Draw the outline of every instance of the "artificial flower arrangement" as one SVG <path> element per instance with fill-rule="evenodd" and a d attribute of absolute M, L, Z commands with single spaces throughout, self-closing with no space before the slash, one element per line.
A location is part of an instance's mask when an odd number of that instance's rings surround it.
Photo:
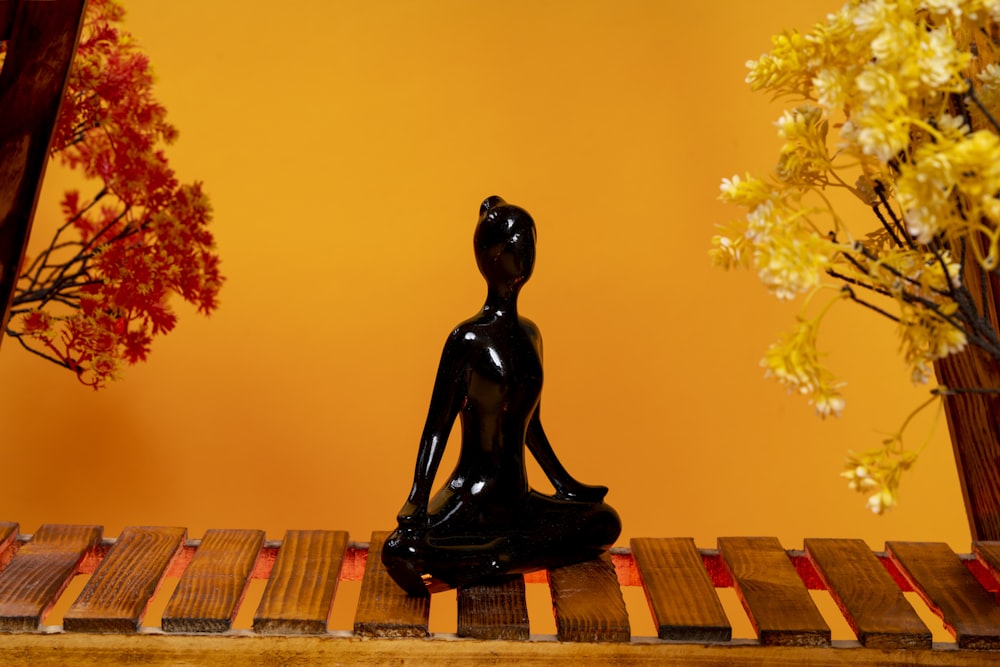
<path fill-rule="evenodd" d="M 7 333 L 29 351 L 72 371 L 83 384 L 97 388 L 118 376 L 121 365 L 146 360 L 153 337 L 171 331 L 177 318 L 167 299 L 176 293 L 207 315 L 215 309 L 222 278 L 210 230 L 211 207 L 200 183 L 180 184 L 161 147 L 175 140 L 178 131 L 166 121 L 166 111 L 153 95 L 153 77 L 148 58 L 142 54 L 129 34 L 119 27 L 125 11 L 115 0 L 89 0 L 80 39 L 51 144 L 52 157 L 100 184 L 94 196 L 85 200 L 77 190 L 66 192 L 61 203 L 64 220 L 44 250 L 26 259 L 14 293 Z M 6 51 L 0 43 L 0 64 Z"/>
<path fill-rule="evenodd" d="M 767 179 L 747 174 L 722 180 L 721 199 L 747 211 L 713 238 L 712 259 L 721 268 L 750 268 L 778 299 L 804 299 L 795 327 L 767 350 L 762 361 L 768 375 L 810 401 L 820 416 L 840 415 L 845 406 L 842 383 L 825 363 L 816 341 L 821 324 L 837 303 L 854 302 L 896 323 L 901 352 L 914 382 L 925 384 L 942 361 L 976 348 L 992 363 L 1000 364 L 1000 350 L 993 285 L 1000 285 L 1000 71 L 997 56 L 1000 33 L 1000 0 L 853 0 L 807 32 L 787 31 L 773 37 L 771 51 L 748 63 L 750 87 L 792 102 L 775 124 L 782 143 L 776 167 Z M 878 514 L 897 504 L 900 475 L 913 465 L 922 447 L 908 448 L 902 440 L 908 417 L 899 431 L 870 452 L 850 453 L 843 473 L 852 488 L 867 495 L 867 506 Z M 940 385 L 922 407 L 960 393 L 997 392 L 997 387 Z M 858 209 L 834 208 L 829 195 L 833 188 L 851 192 Z"/>

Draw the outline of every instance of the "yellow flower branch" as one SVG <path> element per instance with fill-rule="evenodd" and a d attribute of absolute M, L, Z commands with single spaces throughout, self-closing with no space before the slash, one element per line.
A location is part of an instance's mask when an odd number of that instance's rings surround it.
<path fill-rule="evenodd" d="M 712 239 L 711 259 L 722 268 L 748 268 L 779 299 L 805 298 L 795 327 L 767 350 L 762 362 L 766 374 L 809 399 L 821 416 L 839 415 L 845 406 L 837 382 L 816 348 L 819 327 L 834 303 L 846 298 L 896 324 L 902 352 L 914 382 L 928 382 L 933 362 L 973 345 L 1000 361 L 1000 338 L 981 305 L 985 299 L 970 292 L 963 279 L 967 272 L 996 273 L 1000 260 L 1000 47 L 987 36 L 1000 34 L 1000 4 L 983 0 L 851 0 L 808 32 L 786 31 L 774 36 L 770 51 L 747 63 L 749 87 L 793 102 L 775 123 L 781 144 L 776 165 L 769 180 L 750 175 L 723 180 L 719 197 L 746 210 Z M 914 464 L 920 451 L 902 448 L 902 434 L 915 415 L 940 396 L 936 391 L 880 449 L 851 457 L 847 475 L 853 488 L 869 493 L 869 508 L 881 512 L 896 504 L 900 475 Z M 846 188 L 873 213 L 868 230 L 860 230 L 856 217 L 843 217 L 823 191 L 829 187 Z M 805 312 L 817 292 L 836 288 L 839 294 L 810 318 Z M 817 214 L 830 214 L 833 230 L 820 227 Z M 805 204 L 810 192 L 824 202 L 819 208 Z"/>

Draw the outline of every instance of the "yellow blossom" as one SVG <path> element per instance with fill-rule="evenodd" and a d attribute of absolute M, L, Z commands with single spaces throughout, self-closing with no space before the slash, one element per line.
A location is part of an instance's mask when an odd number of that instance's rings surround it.
<path fill-rule="evenodd" d="M 931 373 L 931 363 L 936 360 L 963 350 L 968 342 L 965 332 L 947 320 L 957 309 L 957 305 L 952 302 L 941 307 L 940 314 L 933 311 L 908 304 L 902 305 L 899 329 L 904 360 L 911 369 L 911 379 L 916 383 L 925 383 L 929 381 Z"/>
<path fill-rule="evenodd" d="M 783 86 L 793 90 L 802 90 L 809 80 L 802 75 L 809 58 L 809 52 L 813 46 L 797 31 L 789 31 L 772 37 L 772 51 L 763 55 L 757 60 L 746 61 L 749 72 L 745 80 L 755 90 Z"/>
<path fill-rule="evenodd" d="M 936 234 L 949 229 L 967 226 L 967 220 L 977 221 L 982 216 L 986 216 L 994 226 L 1000 223 L 1000 219 L 991 218 L 995 213 L 996 194 L 1000 191 L 1000 137 L 988 130 L 981 130 L 965 135 L 955 141 L 944 135 L 937 142 L 925 142 L 917 148 L 908 164 L 902 166 L 896 183 L 897 197 L 904 212 L 910 234 L 920 243 L 928 243 Z M 964 197 L 967 211 L 964 216 L 957 215 L 955 208 L 955 195 Z"/>
<path fill-rule="evenodd" d="M 730 178 L 724 178 L 720 187 L 720 199 L 724 201 L 752 209 L 770 199 L 772 195 L 771 191 L 763 181 L 747 173 L 742 179 L 738 174 Z"/>
<path fill-rule="evenodd" d="M 748 212 L 746 237 L 751 250 L 751 259 L 760 280 L 778 299 L 790 299 L 817 286 L 830 262 L 831 256 L 836 250 L 828 239 L 818 236 L 801 215 L 788 209 L 784 202 L 768 201 Z"/>
<path fill-rule="evenodd" d="M 744 251 L 744 237 L 739 235 L 735 236 L 717 235 L 712 238 L 712 248 L 709 252 L 713 265 L 728 270 L 745 264 L 746 255 Z"/>
<path fill-rule="evenodd" d="M 837 381 L 832 372 L 822 363 L 816 346 L 817 332 L 820 317 L 808 320 L 800 318 L 797 326 L 769 348 L 760 363 L 766 369 L 765 376 L 774 378 L 791 392 L 807 396 L 821 417 L 832 415 L 839 417 L 845 406 L 845 402 L 840 392 L 843 383 Z"/>
<path fill-rule="evenodd" d="M 880 448 L 862 452 L 849 451 L 841 477 L 847 479 L 849 489 L 868 496 L 866 507 L 874 513 L 881 514 L 897 505 L 900 482 L 903 474 L 915 464 L 927 441 L 915 450 L 906 449 L 903 440 L 903 434 L 910 422 L 919 412 L 932 403 L 940 401 L 938 397 L 933 397 L 908 416 L 899 430 L 885 439 Z"/>
<path fill-rule="evenodd" d="M 775 170 L 776 174 L 781 181 L 792 184 L 808 184 L 825 182 L 825 176 L 832 166 L 828 153 L 826 142 L 829 124 L 820 108 L 810 105 L 802 105 L 786 112 L 776 123 L 778 134 L 785 142 L 781 150 L 778 164 Z"/>

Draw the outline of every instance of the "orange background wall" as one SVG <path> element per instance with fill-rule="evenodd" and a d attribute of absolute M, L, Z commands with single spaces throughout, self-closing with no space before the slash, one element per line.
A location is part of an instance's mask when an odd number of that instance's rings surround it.
<path fill-rule="evenodd" d="M 902 506 L 883 518 L 872 516 L 838 476 L 847 448 L 874 448 L 926 394 L 908 383 L 891 323 L 844 304 L 823 334 L 833 367 L 849 381 L 845 417 L 821 422 L 803 401 L 763 378 L 757 363 L 769 343 L 792 323 L 797 307 L 776 303 L 750 275 L 712 270 L 706 252 L 714 226 L 739 213 L 716 201 L 719 180 L 736 172 L 769 170 L 778 149 L 772 125 L 781 109 L 743 84 L 744 62 L 768 48 L 770 35 L 783 27 L 808 27 L 841 2 L 784 0 L 766 3 L 603 0 L 540 3 L 533 0 L 301 0 L 294 2 L 175 0 L 128 3 L 127 25 L 151 57 L 159 76 L 158 93 L 182 135 L 169 154 L 182 180 L 203 180 L 216 208 L 215 230 L 227 277 L 219 312 L 206 320 L 179 302 L 179 329 L 156 343 L 149 363 L 127 369 L 124 380 L 98 393 L 79 386 L 67 372 L 30 357 L 8 339 L 0 355 L 4 482 L 0 486 L 0 514 L 31 532 L 44 522 L 101 522 L 112 537 L 128 524 L 183 524 L 196 538 L 208 527 L 259 527 L 276 539 L 289 527 L 340 528 L 365 541 L 372 530 L 390 528 L 405 496 L 440 349 L 450 328 L 479 308 L 485 291 L 471 254 L 471 236 L 480 200 L 495 193 L 530 210 L 539 225 L 539 257 L 535 275 L 523 292 L 522 312 L 539 323 L 546 340 L 545 425 L 566 466 L 584 481 L 607 484 L 625 523 L 622 545 L 632 536 L 690 536 L 710 548 L 719 534 L 775 534 L 791 549 L 808 536 L 857 536 L 879 549 L 886 539 L 942 540 L 967 551 L 969 536 L 943 418 L 931 445 L 902 487 Z M 65 177 L 52 168 L 37 216 L 35 243 L 52 230 Z"/>

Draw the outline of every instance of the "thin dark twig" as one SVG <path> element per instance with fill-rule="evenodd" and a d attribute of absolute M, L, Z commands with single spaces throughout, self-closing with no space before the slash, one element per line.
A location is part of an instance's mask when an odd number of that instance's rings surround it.
<path fill-rule="evenodd" d="M 22 277 L 26 276 L 34 271 L 35 274 L 30 280 L 28 289 L 32 289 L 39 284 L 44 266 L 39 266 L 35 272 L 35 266 L 41 258 L 48 258 L 55 249 L 63 246 L 58 243 L 61 234 L 66 230 L 99 202 L 108 192 L 106 188 L 102 188 L 87 205 L 71 217 L 56 230 L 48 248 L 39 255 Z M 65 242 L 70 245 L 77 244 L 83 246 L 83 242 Z"/>
<path fill-rule="evenodd" d="M 87 264 L 97 251 L 101 245 L 114 243 L 136 233 L 141 229 L 142 225 L 134 227 L 127 225 L 119 232 L 109 239 L 94 247 L 98 239 L 109 231 L 129 213 L 132 205 L 126 205 L 125 209 L 97 232 L 73 258 L 62 264 L 58 271 L 53 272 L 46 281 L 49 286 L 45 288 L 51 296 L 42 299 L 39 307 L 43 307 L 58 291 L 66 279 L 65 274 L 78 262 L 80 266 L 74 276 L 87 275 Z M 94 281 L 89 281 L 85 284 L 89 284 Z"/>
<path fill-rule="evenodd" d="M 892 293 L 887 289 L 843 274 L 833 269 L 826 269 L 827 275 L 855 286 L 864 288 L 870 291 L 886 296 L 892 296 Z"/>
<path fill-rule="evenodd" d="M 878 219 L 897 247 L 903 247 L 903 243 L 896 234 L 896 232 L 885 218 L 880 210 L 878 205 L 876 205 L 871 208 Z"/>
<path fill-rule="evenodd" d="M 858 297 L 852 288 L 848 284 L 841 287 L 842 292 L 846 293 L 851 300 L 895 322 L 900 322 L 900 319 L 887 311 L 877 306 Z"/>
<path fill-rule="evenodd" d="M 912 305 L 920 305 L 966 335 L 967 340 L 1000 361 L 1000 343 L 992 329 L 985 331 L 979 326 L 981 317 L 971 322 L 966 322 L 942 311 L 940 305 L 929 299 L 902 289 L 897 293 L 890 292 L 889 296 L 897 296 L 905 302 Z M 852 300 L 883 314 L 896 322 L 900 319 L 875 306 L 866 302 L 859 298 L 850 290 Z M 919 282 L 909 278 L 890 266 L 882 264 L 885 269 L 902 280 L 919 286 Z M 864 273 L 865 267 L 854 258 L 847 254 L 842 255 Z M 864 257 L 873 261 L 877 261 L 876 257 L 870 255 L 859 243 L 855 245 Z M 877 291 L 876 287 L 871 287 L 872 291 Z M 858 286 L 865 286 L 862 282 Z"/>
<path fill-rule="evenodd" d="M 944 258 L 943 253 L 937 248 L 936 244 L 931 244 L 927 246 L 929 250 L 933 255 L 941 268 L 946 281 L 948 295 L 954 298 L 957 286 L 953 281 L 947 263 Z"/>
<path fill-rule="evenodd" d="M 915 250 L 914 242 L 893 209 L 889 201 L 884 184 L 880 181 L 875 181 L 875 185 L 874 190 L 881 203 L 885 208 L 892 222 L 896 229 L 906 241 L 905 246 Z M 880 221 L 888 230 L 888 226 L 882 215 L 877 209 L 877 207 L 873 207 Z M 897 246 L 904 247 L 904 244 L 890 231 Z"/>
<path fill-rule="evenodd" d="M 993 127 L 995 132 L 1000 132 L 1000 124 L 978 97 L 976 93 L 971 79 L 967 79 L 968 89 L 966 95 L 981 112 Z"/>
<path fill-rule="evenodd" d="M 21 346 L 29 352 L 44 359 L 56 364 L 61 367 L 72 370 L 72 367 L 66 362 L 56 357 L 44 353 L 32 347 L 25 342 L 23 335 L 20 334 L 9 329 L 7 329 L 7 334 L 16 339 Z"/>
<path fill-rule="evenodd" d="M 869 261 L 876 262 L 881 267 L 900 280 L 915 286 L 921 286 L 921 282 L 902 273 L 902 272 L 888 264 L 881 262 L 880 258 L 871 253 L 862 243 L 858 242 L 854 244 L 854 249 Z M 866 267 L 849 255 L 845 254 L 843 255 L 860 270 L 867 273 Z"/>

